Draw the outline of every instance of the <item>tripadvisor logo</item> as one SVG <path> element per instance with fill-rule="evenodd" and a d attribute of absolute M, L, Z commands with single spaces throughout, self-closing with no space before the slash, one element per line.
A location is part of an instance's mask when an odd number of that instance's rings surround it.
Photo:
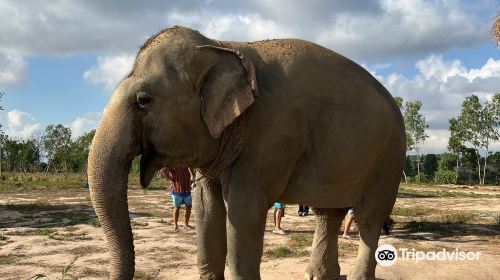
<path fill-rule="evenodd" d="M 397 258 L 397 252 L 396 248 L 389 244 L 385 244 L 378 247 L 375 253 L 375 258 L 378 264 L 382 266 L 391 266 L 396 262 Z"/>
<path fill-rule="evenodd" d="M 481 252 L 465 251 L 461 251 L 456 248 L 455 250 L 451 251 L 444 249 L 437 251 L 430 251 L 426 252 L 422 251 L 418 251 L 414 249 L 402 248 L 397 249 L 393 246 L 389 244 L 385 244 L 378 247 L 375 253 L 375 258 L 378 264 L 386 267 L 391 266 L 395 263 L 399 256 L 400 260 L 407 261 L 413 261 L 416 263 L 427 260 L 428 261 L 478 261 L 480 257 Z"/>

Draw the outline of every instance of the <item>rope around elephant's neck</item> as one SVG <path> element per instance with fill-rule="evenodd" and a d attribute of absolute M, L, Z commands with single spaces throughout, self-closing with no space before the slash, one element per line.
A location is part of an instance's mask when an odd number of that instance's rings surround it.
<path fill-rule="evenodd" d="M 244 113 L 238 117 L 230 126 L 226 128 L 222 134 L 218 152 L 210 164 L 208 168 L 201 168 L 195 169 L 203 175 L 192 182 L 197 182 L 205 178 L 216 182 L 216 178 L 222 170 L 232 165 L 242 150 L 246 139 L 246 118 Z"/>

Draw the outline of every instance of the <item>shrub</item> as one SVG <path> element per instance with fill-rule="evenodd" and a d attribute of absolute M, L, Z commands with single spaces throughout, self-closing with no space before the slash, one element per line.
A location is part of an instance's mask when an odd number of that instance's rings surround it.
<path fill-rule="evenodd" d="M 451 184 L 455 182 L 456 174 L 454 171 L 448 170 L 439 169 L 435 174 L 434 181 L 435 183 L 440 184 Z"/>

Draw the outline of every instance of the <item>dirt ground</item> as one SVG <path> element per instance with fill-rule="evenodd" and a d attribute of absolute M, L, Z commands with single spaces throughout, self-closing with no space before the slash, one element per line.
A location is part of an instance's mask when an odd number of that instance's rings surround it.
<path fill-rule="evenodd" d="M 391 244 L 397 248 L 408 248 L 426 252 L 443 250 L 480 251 L 480 259 L 476 261 L 425 261 L 399 260 L 391 267 L 377 266 L 376 277 L 382 279 L 497 279 L 500 271 L 500 187 L 479 188 L 455 186 L 430 186 L 402 185 L 392 217 L 396 222 L 392 235 L 381 237 L 380 244 Z M 0 191 L 0 279 L 106 279 L 108 258 L 104 238 L 90 203 L 88 189 L 50 189 L 24 192 Z M 129 192 L 129 200 L 136 252 L 136 279 L 199 279 L 196 264 L 196 233 L 183 228 L 177 233 L 172 232 L 171 215 L 171 201 L 165 191 L 144 191 L 133 187 Z M 308 263 L 314 226 L 314 214 L 304 217 L 297 216 L 297 205 L 289 205 L 282 223 L 288 234 L 283 236 L 273 234 L 272 208 L 269 212 L 265 236 L 265 244 L 261 273 L 263 279 L 303 279 L 303 272 Z M 343 279 L 353 269 L 359 238 L 354 224 L 350 239 L 339 239 L 341 272 Z"/>

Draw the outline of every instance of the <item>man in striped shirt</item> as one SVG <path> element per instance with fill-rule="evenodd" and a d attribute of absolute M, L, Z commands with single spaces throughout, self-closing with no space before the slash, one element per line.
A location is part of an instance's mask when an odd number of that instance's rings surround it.
<path fill-rule="evenodd" d="M 186 207 L 185 220 L 185 228 L 190 230 L 194 228 L 189 225 L 189 221 L 192 207 L 191 184 L 192 171 L 186 166 L 182 166 L 184 167 L 169 168 L 171 169 L 165 167 L 161 169 L 161 173 L 168 179 L 169 179 L 171 183 L 170 185 L 171 189 L 170 193 L 172 197 L 174 208 L 173 216 L 174 228 L 174 232 L 178 232 L 178 222 L 180 210 L 183 203 Z"/>

